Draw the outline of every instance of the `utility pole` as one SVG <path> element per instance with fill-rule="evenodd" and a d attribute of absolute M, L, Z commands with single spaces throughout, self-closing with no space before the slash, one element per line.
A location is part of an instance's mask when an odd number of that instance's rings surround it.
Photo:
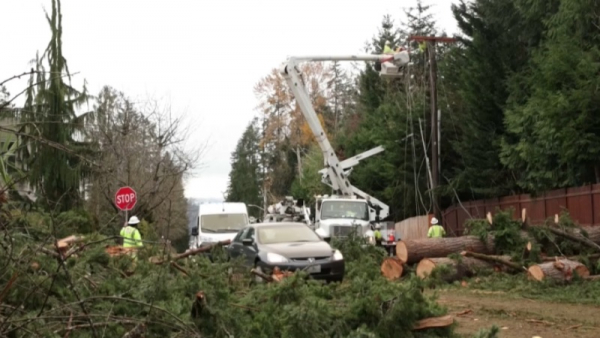
<path fill-rule="evenodd" d="M 431 169 L 432 173 L 432 192 L 434 212 L 435 217 L 443 224 L 438 195 L 436 191 L 439 184 L 440 172 L 440 163 L 440 127 L 439 122 L 441 115 L 437 107 L 437 72 L 436 45 L 438 42 L 445 43 L 453 43 L 457 39 L 446 37 L 424 36 L 410 36 L 408 40 L 422 43 L 426 42 L 429 56 L 430 70 L 430 98 L 431 120 L 431 129 L 432 147 L 431 151 L 432 165 Z"/>

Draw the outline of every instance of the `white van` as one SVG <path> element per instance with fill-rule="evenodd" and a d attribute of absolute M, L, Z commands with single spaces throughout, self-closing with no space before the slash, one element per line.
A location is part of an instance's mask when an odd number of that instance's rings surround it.
<path fill-rule="evenodd" d="M 239 230 L 249 225 L 249 218 L 246 204 L 238 202 L 224 202 L 220 203 L 213 203 L 201 204 L 199 207 L 197 226 L 192 229 L 192 233 L 190 237 L 190 242 L 189 249 L 194 249 L 228 239 L 233 240 Z"/>

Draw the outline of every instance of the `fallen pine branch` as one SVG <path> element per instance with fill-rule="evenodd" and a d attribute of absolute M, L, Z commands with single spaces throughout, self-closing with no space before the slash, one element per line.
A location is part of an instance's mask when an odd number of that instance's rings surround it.
<path fill-rule="evenodd" d="M 418 321 L 413 328 L 413 330 L 418 330 L 432 328 L 436 328 L 447 327 L 451 326 L 454 322 L 454 318 L 450 315 L 445 316 L 428 318 L 424 319 Z"/>
<path fill-rule="evenodd" d="M 265 274 L 261 272 L 254 269 L 253 268 L 250 272 L 255 275 L 260 277 L 264 280 L 268 282 L 273 282 L 274 280 L 272 277 Z"/>
<path fill-rule="evenodd" d="M 221 241 L 211 245 L 203 247 L 188 251 L 184 253 L 179 254 L 172 257 L 171 260 L 174 261 L 194 255 L 210 251 L 211 250 L 216 247 L 225 245 L 229 245 L 231 242 L 231 240 L 224 240 L 226 241 Z M 149 262 L 151 262 L 158 265 L 163 264 L 166 260 L 155 257 L 151 257 Z"/>

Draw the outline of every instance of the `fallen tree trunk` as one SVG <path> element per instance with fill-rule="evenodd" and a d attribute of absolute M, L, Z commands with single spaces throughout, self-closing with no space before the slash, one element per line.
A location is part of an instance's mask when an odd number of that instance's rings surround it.
<path fill-rule="evenodd" d="M 389 280 L 395 280 L 401 277 L 404 270 L 403 263 L 396 257 L 386 257 L 383 261 L 381 265 L 381 274 Z"/>
<path fill-rule="evenodd" d="M 585 227 L 581 227 L 574 232 L 580 235 L 580 236 L 585 237 L 582 233 L 582 232 L 586 232 L 588 236 L 589 239 L 593 242 L 597 244 L 600 244 L 600 227 L 599 227 L 583 226 Z"/>
<path fill-rule="evenodd" d="M 549 262 L 533 265 L 528 268 L 528 272 L 529 278 L 537 281 L 541 281 L 548 279 L 561 282 L 570 281 L 575 273 L 582 277 L 588 277 L 590 273 L 587 267 L 579 262 L 565 259 L 561 260 L 557 260 L 553 262 Z"/>
<path fill-rule="evenodd" d="M 463 236 L 461 237 L 437 238 L 416 239 L 408 240 L 402 240 L 397 243 L 396 250 L 397 257 L 403 262 L 409 264 L 418 262 L 424 258 L 437 257 L 445 257 L 453 253 L 459 253 L 463 251 L 469 251 L 481 253 L 493 253 L 494 249 L 493 238 L 489 235 L 487 243 L 482 242 L 477 236 Z"/>
<path fill-rule="evenodd" d="M 518 271 L 522 271 L 523 267 L 521 265 L 511 262 L 509 256 L 496 256 L 488 255 L 467 251 L 463 251 L 461 254 L 462 256 L 475 258 L 495 264 L 499 264 L 508 268 Z"/>
<path fill-rule="evenodd" d="M 445 266 L 450 269 L 449 273 L 440 276 L 444 281 L 451 282 L 466 277 L 471 277 L 475 274 L 475 270 L 483 268 L 488 268 L 491 266 L 483 261 L 467 257 L 463 257 L 460 261 L 445 257 L 441 257 L 437 258 L 425 258 L 420 261 L 416 268 L 416 273 L 419 278 L 424 279 L 431 275 L 432 272 L 435 268 Z"/>
<path fill-rule="evenodd" d="M 569 233 L 565 231 L 551 227 L 547 227 L 548 230 L 556 235 L 566 238 L 570 240 L 587 246 L 595 250 L 600 252 L 600 245 L 592 240 L 585 237 L 578 231 L 575 233 Z M 589 236 L 589 231 L 588 234 Z"/>

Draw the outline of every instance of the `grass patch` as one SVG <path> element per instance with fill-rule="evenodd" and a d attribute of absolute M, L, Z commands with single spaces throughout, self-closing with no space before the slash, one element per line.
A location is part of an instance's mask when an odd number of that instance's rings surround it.
<path fill-rule="evenodd" d="M 518 298 L 523 298 L 546 301 L 576 304 L 595 305 L 600 307 L 600 281 L 596 280 L 592 281 L 579 280 L 575 280 L 566 285 L 559 285 L 549 282 L 535 282 L 527 280 L 524 275 L 493 274 L 489 276 L 474 278 L 467 280 L 469 290 L 474 290 L 500 292 L 505 292 L 505 297 Z M 447 289 L 459 289 L 464 290 L 459 283 L 440 286 L 440 288 Z"/>

